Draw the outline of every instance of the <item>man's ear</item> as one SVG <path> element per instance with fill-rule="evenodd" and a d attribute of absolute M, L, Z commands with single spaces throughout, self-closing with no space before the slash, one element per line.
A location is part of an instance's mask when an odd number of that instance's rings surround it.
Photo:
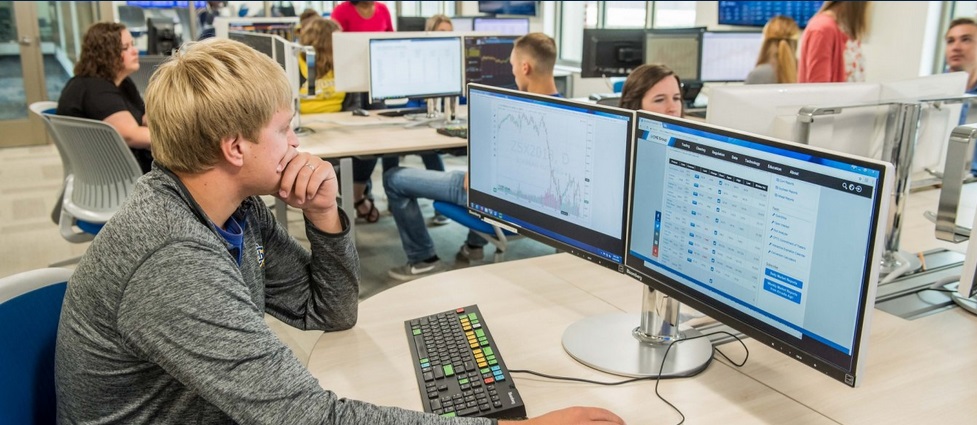
<path fill-rule="evenodd" d="M 520 67 L 522 74 L 526 76 L 530 75 L 532 70 L 532 64 L 530 61 L 526 60 L 521 62 Z"/>
<path fill-rule="evenodd" d="M 239 167 L 243 166 L 246 148 L 247 148 L 245 139 L 239 135 L 222 138 L 220 143 L 223 159 L 232 165 Z"/>

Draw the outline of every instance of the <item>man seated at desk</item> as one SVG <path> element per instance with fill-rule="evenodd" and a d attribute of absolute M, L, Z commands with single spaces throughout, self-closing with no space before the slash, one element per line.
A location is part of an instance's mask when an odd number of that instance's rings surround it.
<path fill-rule="evenodd" d="M 384 172 L 384 187 L 388 197 L 388 204 L 395 220 L 408 261 L 406 265 L 391 269 L 388 274 L 397 280 L 406 280 L 439 272 L 446 269 L 436 252 L 434 244 L 427 230 L 417 199 L 424 198 L 463 205 L 467 205 L 467 173 L 460 171 L 445 172 L 398 167 Z M 557 52 L 555 41 L 544 33 L 531 33 L 517 39 L 514 44 L 510 59 L 517 86 L 522 91 L 545 95 L 559 96 L 553 75 Z M 457 261 L 467 262 L 484 258 L 484 247 L 488 242 L 471 230 L 456 256 Z"/>
<path fill-rule="evenodd" d="M 187 45 L 159 67 L 147 93 L 147 106 L 155 113 L 149 123 L 157 156 L 152 171 L 137 182 L 135 191 L 93 242 L 70 279 L 63 304 L 56 349 L 56 379 L 59 423 L 90 423 L 403 424 L 491 424 L 493 420 L 477 418 L 450 418 L 344 399 L 322 387 L 263 321 L 264 311 L 299 329 L 345 330 L 357 323 L 358 258 L 349 229 L 350 219 L 336 206 L 337 178 L 330 163 L 296 150 L 299 143 L 290 124 L 292 116 L 291 93 L 285 74 L 273 60 L 236 41 L 214 38 Z M 311 254 L 288 235 L 257 195 L 273 194 L 304 213 Z M 622 423 L 618 417 L 600 408 L 568 408 L 544 415 L 526 424 Z"/>

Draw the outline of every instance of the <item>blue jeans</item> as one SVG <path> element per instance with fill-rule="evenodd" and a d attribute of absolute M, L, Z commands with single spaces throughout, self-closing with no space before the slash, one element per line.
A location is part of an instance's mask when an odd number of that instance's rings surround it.
<path fill-rule="evenodd" d="M 396 224 L 409 263 L 415 264 L 435 256 L 436 251 L 417 201 L 420 197 L 465 206 L 467 202 L 467 195 L 464 185 L 465 172 L 459 171 L 444 172 L 401 167 L 396 167 L 384 172 L 384 188 L 388 198 L 388 203 Z M 466 243 L 472 246 L 481 247 L 489 242 L 474 232 L 469 231 Z"/>

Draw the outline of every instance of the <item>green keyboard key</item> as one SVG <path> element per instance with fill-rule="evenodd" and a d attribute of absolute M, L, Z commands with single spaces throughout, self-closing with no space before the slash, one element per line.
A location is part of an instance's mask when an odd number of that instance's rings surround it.
<path fill-rule="evenodd" d="M 453 366 L 449 364 L 450 365 L 444 365 L 443 367 L 444 375 L 447 376 L 445 377 L 454 375 Z"/>

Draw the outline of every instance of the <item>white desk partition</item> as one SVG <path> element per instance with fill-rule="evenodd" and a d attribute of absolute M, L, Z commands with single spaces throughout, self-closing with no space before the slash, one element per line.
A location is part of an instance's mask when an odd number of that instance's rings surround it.
<path fill-rule="evenodd" d="M 470 35 L 494 35 L 493 33 L 477 32 L 338 32 L 333 34 L 333 50 L 335 85 L 336 91 L 353 92 L 369 92 L 369 39 L 450 37 Z"/>

